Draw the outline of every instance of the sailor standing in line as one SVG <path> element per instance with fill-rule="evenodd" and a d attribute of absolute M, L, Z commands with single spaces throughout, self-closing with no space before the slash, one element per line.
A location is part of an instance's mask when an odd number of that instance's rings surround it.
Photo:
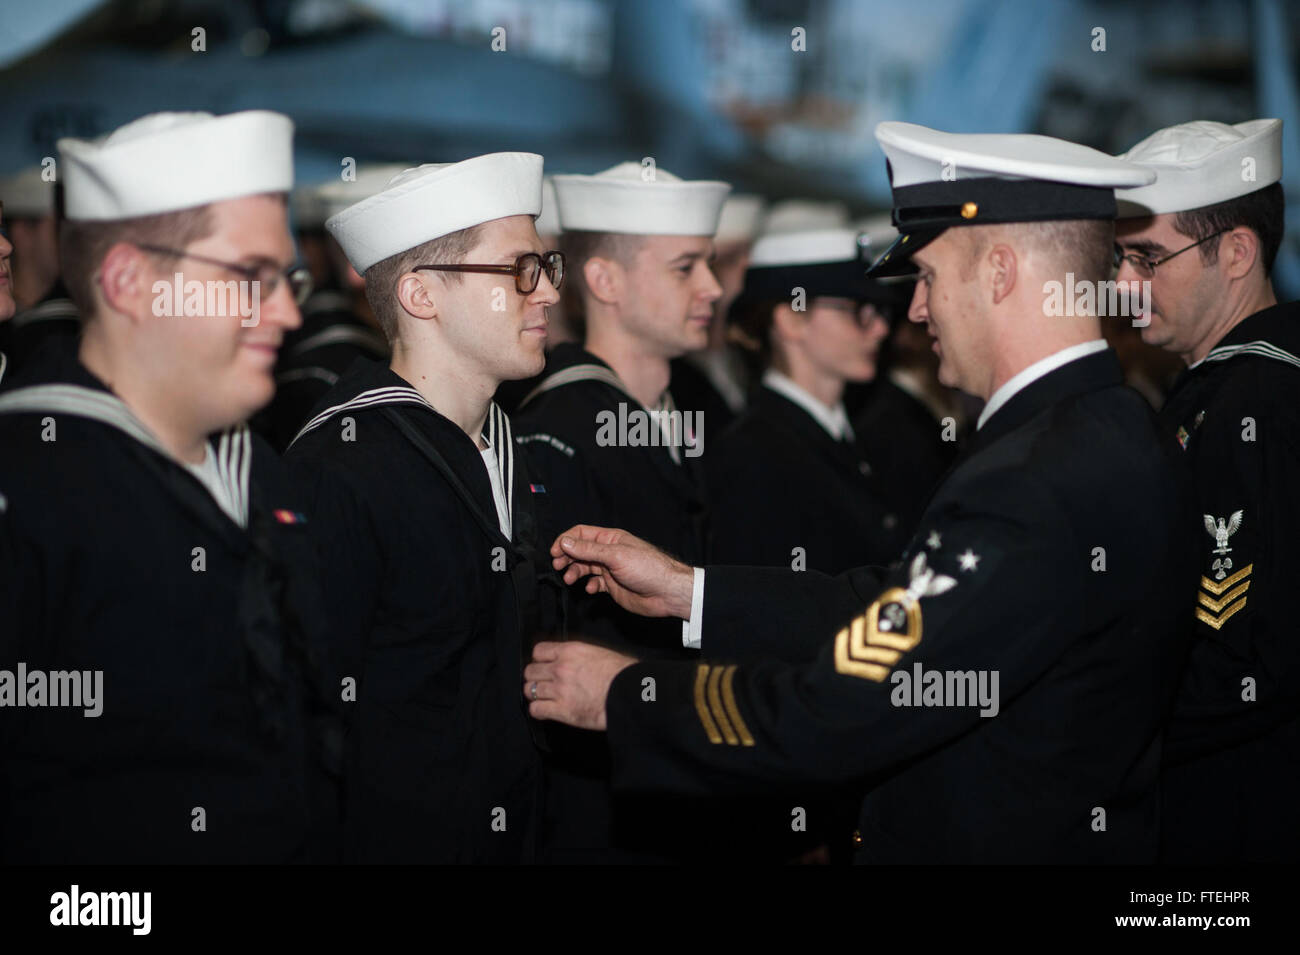
<path fill-rule="evenodd" d="M 700 454 L 706 434 L 690 434 L 685 418 L 668 391 L 670 358 L 704 346 L 712 315 L 711 304 L 722 292 L 709 267 L 713 236 L 729 186 L 719 181 L 686 182 L 661 169 L 647 180 L 642 165 L 625 163 L 594 176 L 562 175 L 554 177 L 569 272 L 581 288 L 586 320 L 585 343 L 558 346 L 548 359 L 544 375 L 516 414 L 518 441 L 526 447 L 536 475 L 547 486 L 548 531 L 557 531 L 579 521 L 611 521 L 635 528 L 673 553 L 704 555 L 706 527 Z M 668 651 L 683 647 L 682 629 L 637 619 L 598 603 L 579 601 L 574 621 L 588 636 Z"/>
<path fill-rule="evenodd" d="M 534 375 L 543 367 L 548 316 L 564 274 L 562 255 L 543 246 L 533 226 L 541 204 L 542 156 L 526 153 L 495 153 L 455 163 L 408 168 L 381 191 L 328 219 L 327 226 L 365 281 L 368 299 L 393 348 L 390 363 L 359 359 L 326 395 L 287 452 L 286 460 L 311 509 L 324 569 L 326 605 L 340 639 L 338 681 L 349 689 L 345 757 L 345 859 L 357 862 L 525 862 L 533 859 L 540 802 L 540 757 L 515 689 L 532 630 L 543 610 L 532 553 L 535 540 L 534 484 L 513 444 L 509 419 L 491 399 L 501 381 Z"/>
<path fill-rule="evenodd" d="M 1201 120 L 1156 131 L 1121 157 L 1155 172 L 1155 184 L 1118 193 L 1118 279 L 1138 290 L 1147 282 L 1151 312 L 1141 338 L 1180 357 L 1187 366 L 1160 412 L 1161 440 L 1175 449 L 1194 486 L 1199 587 L 1183 618 L 1194 634 L 1190 662 L 1169 727 L 1165 753 L 1163 859 L 1188 864 L 1295 862 L 1300 848 L 1300 647 L 1289 603 L 1300 571 L 1300 499 L 1300 302 L 1278 303 L 1269 276 L 1285 230 L 1280 119 L 1258 119 L 1232 126 Z"/>
<path fill-rule="evenodd" d="M 715 238 L 715 260 L 710 266 L 724 293 L 714 304 L 714 319 L 709 326 L 708 346 L 671 361 L 671 390 L 680 407 L 701 409 L 713 433 L 721 433 L 745 408 L 752 385 L 743 349 L 729 339 L 730 327 L 726 318 L 732 303 L 740 292 L 753 245 L 757 237 L 765 206 L 762 196 L 729 194 L 723 205 Z"/>
<path fill-rule="evenodd" d="M 555 175 L 563 247 L 584 306 L 585 343 L 560 345 L 550 354 L 542 381 L 524 398 L 516 415 L 518 439 L 547 495 L 543 541 L 576 522 L 626 526 L 673 553 L 704 560 L 707 529 L 701 455 L 709 428 L 696 409 L 678 409 L 668 389 L 671 359 L 705 346 L 720 287 L 710 269 L 712 240 L 729 186 L 721 181 L 683 181 L 669 172 L 628 161 L 596 175 Z M 610 861 L 616 843 L 662 850 L 674 827 L 659 807 L 615 818 L 608 791 L 608 764 L 602 739 L 560 730 L 551 740 L 548 858 L 557 861 Z M 606 602 L 576 592 L 571 626 L 588 638 L 651 655 L 684 657 L 689 635 L 679 623 L 640 618 Z"/>
<path fill-rule="evenodd" d="M 250 111 L 231 114 L 163 113 L 144 116 L 95 141 L 60 140 L 68 212 L 61 236 L 66 279 L 84 322 L 78 351 L 46 350 L 0 396 L 0 725 L 0 860 L 13 863 L 279 863 L 335 859 L 337 729 L 331 746 L 329 692 L 319 682 L 325 627 L 303 513 L 276 455 L 241 423 L 273 394 L 272 366 L 282 336 L 300 323 L 296 299 L 308 290 L 305 273 L 294 268 L 285 199 L 292 184 L 292 122 L 276 112 Z M 69 672 L 80 685 L 72 701 L 53 699 L 52 671 Z"/>

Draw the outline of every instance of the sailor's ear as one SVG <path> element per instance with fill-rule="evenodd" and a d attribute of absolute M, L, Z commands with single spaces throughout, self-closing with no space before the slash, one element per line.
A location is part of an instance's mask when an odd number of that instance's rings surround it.
<path fill-rule="evenodd" d="M 396 287 L 396 296 L 404 311 L 415 319 L 429 320 L 437 317 L 439 313 L 436 292 L 442 287 L 431 288 L 432 283 L 442 283 L 442 277 L 427 271 L 410 271 L 398 277 Z"/>
<path fill-rule="evenodd" d="M 584 282 L 589 293 L 598 301 L 607 305 L 618 305 L 625 296 L 627 281 L 626 270 L 617 259 L 598 256 L 592 256 L 583 263 L 582 269 Z"/>
<path fill-rule="evenodd" d="M 129 242 L 117 242 L 108 249 L 95 275 L 95 283 L 104 308 L 125 317 L 136 324 L 154 315 L 172 315 L 183 314 L 183 301 L 172 300 L 179 291 L 171 279 L 156 278 L 156 270 L 151 267 L 147 253 Z"/>

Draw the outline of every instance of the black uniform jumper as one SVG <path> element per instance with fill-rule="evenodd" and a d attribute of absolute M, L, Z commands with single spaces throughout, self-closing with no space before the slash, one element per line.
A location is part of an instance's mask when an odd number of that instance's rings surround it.
<path fill-rule="evenodd" d="M 875 473 L 857 437 L 836 439 L 802 406 L 764 384 L 757 390 L 747 411 L 706 452 L 712 534 L 711 560 L 717 563 L 792 567 L 798 558 L 804 568 L 835 574 L 863 565 L 886 564 L 898 557 L 907 538 L 897 513 L 881 492 Z"/>
<path fill-rule="evenodd" d="M 135 415 L 63 347 L 45 349 L 0 398 L 0 859 L 8 863 L 275 863 L 336 860 L 338 731 L 330 722 L 318 674 L 324 627 L 307 524 L 278 458 L 244 427 L 213 440 L 209 450 L 244 521 L 236 522 L 194 475 L 168 455 Z M 101 714 L 87 717 L 83 706 L 54 706 L 55 673 L 102 673 Z M 19 667 L 27 672 L 27 686 L 16 685 Z"/>
<path fill-rule="evenodd" d="M 345 837 L 347 859 L 365 862 L 519 862 L 532 860 L 540 802 L 540 762 L 519 688 L 537 612 L 536 571 L 530 555 L 535 533 L 529 477 L 511 448 L 509 419 L 493 405 L 484 434 L 496 454 L 510 502 L 512 537 L 503 535 L 484 458 L 472 440 L 386 365 L 362 359 L 335 385 L 285 456 L 291 473 L 311 507 L 323 560 L 327 603 L 339 638 L 339 680 L 355 682 L 355 701 L 346 704 Z"/>
<path fill-rule="evenodd" d="M 1300 855 L 1300 646 L 1288 602 L 1300 577 L 1300 351 L 1300 302 L 1270 307 L 1240 322 L 1201 361 L 1183 372 L 1160 415 L 1163 442 L 1176 449 L 1193 483 L 1196 508 L 1192 520 L 1199 586 L 1181 618 L 1194 633 L 1191 657 L 1167 736 L 1163 859 L 1183 863 L 1294 862 Z"/>
<path fill-rule="evenodd" d="M 647 412 L 621 385 L 608 365 L 576 344 L 563 344 L 553 349 L 539 387 L 526 397 L 515 416 L 517 440 L 527 453 L 532 473 L 546 491 L 541 543 L 547 548 L 559 533 L 578 523 L 623 528 L 692 564 L 705 560 L 706 516 L 701 457 L 690 449 L 663 447 L 650 423 L 621 443 L 618 429 L 609 427 Z M 554 751 L 549 762 L 548 859 L 555 861 L 628 861 L 679 855 L 673 847 L 687 827 L 660 801 L 621 800 L 616 808 L 609 790 L 608 750 L 601 735 L 554 725 L 546 730 Z M 683 646 L 681 621 L 643 618 L 623 611 L 602 595 L 589 595 L 576 586 L 571 592 L 570 628 L 575 635 L 641 657 L 683 659 L 697 655 Z M 689 813 L 698 819 L 702 811 L 693 808 Z M 704 433 L 692 436 L 703 443 Z"/>

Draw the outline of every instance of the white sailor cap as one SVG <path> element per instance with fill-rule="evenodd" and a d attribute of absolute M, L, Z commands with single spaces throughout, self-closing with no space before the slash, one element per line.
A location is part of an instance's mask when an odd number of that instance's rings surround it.
<path fill-rule="evenodd" d="M 766 235 L 757 240 L 751 253 L 749 263 L 750 268 L 850 262 L 860 261 L 858 235 L 855 230 L 847 228 L 837 228 Z"/>
<path fill-rule="evenodd" d="M 909 123 L 881 122 L 875 134 L 887 158 L 893 197 L 893 220 L 901 234 L 897 242 L 871 267 L 873 276 L 898 274 L 909 267 L 905 259 L 951 226 L 1082 219 L 1114 219 L 1117 210 L 1114 190 L 1148 184 L 1155 180 L 1155 172 L 1084 146 L 1045 136 L 1021 134 L 950 134 Z"/>
<path fill-rule="evenodd" d="M 71 220 L 114 220 L 181 210 L 219 201 L 266 193 L 288 193 L 293 185 L 292 120 L 277 112 L 255 110 L 217 116 L 204 112 L 163 112 L 144 116 L 96 140 L 60 139 L 57 144 L 62 160 L 66 217 Z"/>
<path fill-rule="evenodd" d="M 554 177 L 561 225 L 565 231 L 586 231 L 642 235 L 669 235 L 712 236 L 716 233 L 723 203 L 731 188 L 729 184 L 721 181 L 685 181 L 665 170 L 625 161 L 596 175 L 558 175 Z"/>
<path fill-rule="evenodd" d="M 32 166 L 0 179 L 0 200 L 3 204 L 6 218 L 40 218 L 54 213 L 54 200 L 55 182 L 44 179 L 42 166 Z"/>
<path fill-rule="evenodd" d="M 538 216 L 542 203 L 543 156 L 531 153 L 501 151 L 450 164 L 426 164 L 403 171 L 393 178 L 386 188 L 330 217 L 325 224 L 328 231 L 340 244 L 352 266 L 361 274 L 378 262 L 434 239 L 497 219 L 518 215 Z"/>
<path fill-rule="evenodd" d="M 762 196 L 747 194 L 729 194 L 723 204 L 715 238 L 718 242 L 752 242 L 758 234 L 766 203 Z"/>
<path fill-rule="evenodd" d="M 834 200 L 796 199 L 780 200 L 769 209 L 761 230 L 763 235 L 779 233 L 805 232 L 846 227 L 849 223 L 849 211 L 844 203 Z"/>
<path fill-rule="evenodd" d="M 1118 157 L 1152 170 L 1157 176 L 1154 184 L 1118 192 L 1119 218 L 1141 217 L 1196 209 L 1243 196 L 1278 182 L 1282 176 L 1282 119 L 1258 119 L 1233 125 L 1209 121 L 1194 121 L 1161 129 Z"/>

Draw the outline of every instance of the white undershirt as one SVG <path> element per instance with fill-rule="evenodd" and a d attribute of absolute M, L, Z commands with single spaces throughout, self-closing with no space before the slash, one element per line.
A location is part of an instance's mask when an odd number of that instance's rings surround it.
<path fill-rule="evenodd" d="M 806 411 L 836 441 L 852 440 L 854 436 L 846 411 L 842 402 L 833 407 L 827 406 L 787 376 L 777 370 L 769 368 L 762 376 L 762 384 L 785 397 Z"/>
<path fill-rule="evenodd" d="M 191 464 L 187 462 L 181 462 L 186 469 L 197 478 L 209 492 L 221 509 L 237 524 L 243 526 L 243 517 L 237 504 L 233 489 L 224 482 L 218 469 L 216 456 L 212 452 L 209 444 L 204 442 L 204 460 L 198 464 Z"/>
<path fill-rule="evenodd" d="M 487 471 L 497 512 L 499 526 L 503 535 L 508 539 L 512 540 L 512 524 L 509 511 L 508 500 L 497 456 L 488 439 L 485 435 L 482 440 L 488 446 L 480 451 Z"/>
<path fill-rule="evenodd" d="M 1067 347 L 1032 364 L 1009 379 L 992 394 L 982 411 L 977 423 L 977 430 L 1018 392 L 1036 380 L 1072 361 L 1105 349 L 1109 346 L 1103 338 Z"/>

